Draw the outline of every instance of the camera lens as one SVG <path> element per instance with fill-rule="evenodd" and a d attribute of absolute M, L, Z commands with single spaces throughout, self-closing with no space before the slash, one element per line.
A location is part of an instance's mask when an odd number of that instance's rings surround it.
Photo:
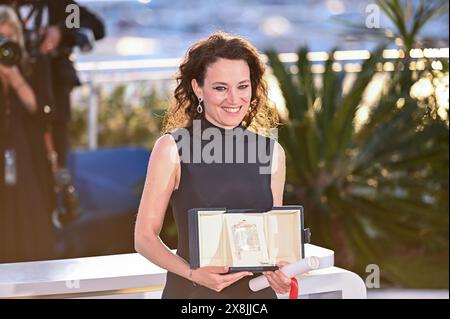
<path fill-rule="evenodd" d="M 7 66 L 11 66 L 19 64 L 21 57 L 21 51 L 20 47 L 17 43 L 10 41 L 9 40 L 5 38 L 0 36 L 0 64 L 6 65 Z"/>

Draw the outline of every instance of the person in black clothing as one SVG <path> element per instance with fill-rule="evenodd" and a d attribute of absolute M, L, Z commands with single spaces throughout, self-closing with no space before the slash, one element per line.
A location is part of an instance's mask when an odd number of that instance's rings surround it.
<path fill-rule="evenodd" d="M 73 49 L 76 45 L 84 52 L 91 50 L 94 41 L 103 38 L 105 34 L 103 23 L 99 18 L 84 7 L 78 5 L 75 1 L 65 0 L 0 0 L 0 3 L 7 3 L 15 9 L 22 23 L 25 34 L 27 50 L 31 61 L 41 61 L 42 76 L 46 79 L 40 83 L 46 86 L 52 91 L 52 104 L 47 105 L 46 110 L 51 115 L 48 130 L 48 146 L 51 156 L 56 185 L 55 190 L 57 194 L 55 198 L 56 205 L 53 218 L 57 227 L 76 219 L 80 213 L 78 195 L 72 184 L 71 176 L 66 166 L 66 158 L 69 147 L 69 133 L 68 128 L 71 117 L 71 103 L 70 98 L 71 92 L 80 82 L 73 64 Z M 75 5 L 78 9 L 79 17 L 79 25 L 75 26 L 71 24 L 73 16 L 72 10 Z"/>
<path fill-rule="evenodd" d="M 166 116 L 165 134 L 160 137 L 153 148 L 135 227 L 135 247 L 138 252 L 160 267 L 168 270 L 167 279 L 162 298 L 276 298 L 275 292 L 286 293 L 290 287 L 290 280 L 280 270 L 264 272 L 271 286 L 258 292 L 251 292 L 248 283 L 254 274 L 247 272 L 228 273 L 228 267 L 212 265 L 190 270 L 189 257 L 189 235 L 187 211 L 192 208 L 268 209 L 282 205 L 285 174 L 284 150 L 275 140 L 253 132 L 260 128 L 271 129 L 276 122 L 276 112 L 267 106 L 267 87 L 263 79 L 265 67 L 256 49 L 248 41 L 222 33 L 217 33 L 191 47 L 180 67 L 177 79 L 178 85 L 174 92 L 175 106 Z M 228 134 L 243 131 L 251 136 L 263 139 L 264 145 L 278 165 L 271 166 L 268 174 L 261 174 L 262 161 L 252 162 L 247 155 L 242 163 L 218 161 L 213 163 L 203 158 L 203 148 L 211 144 L 199 138 L 206 129 L 215 131 L 220 138 L 217 145 L 224 147 L 223 138 Z M 172 253 L 159 238 L 165 212 L 170 201 L 178 231 L 178 245 L 176 254 Z M 242 149 L 247 153 L 252 150 L 247 139 L 238 136 L 232 151 Z M 199 158 L 199 162 L 189 160 L 184 151 Z M 197 153 L 193 153 L 196 149 L 194 145 L 201 145 Z M 199 125 L 201 131 L 196 131 L 195 124 Z M 221 153 L 225 156 L 226 147 Z"/>
<path fill-rule="evenodd" d="M 30 143 L 32 153 L 25 155 L 14 154 L 18 157 L 17 171 L 30 169 L 30 176 L 38 175 L 43 184 L 51 186 L 45 188 L 44 195 L 37 192 L 28 192 L 28 198 L 23 193 L 11 203 L 16 204 L 17 200 L 33 202 L 38 201 L 40 196 L 50 209 L 45 208 L 46 213 L 53 210 L 59 223 L 63 220 L 69 220 L 77 214 L 77 198 L 65 191 L 73 192 L 70 182 L 70 175 L 65 167 L 68 147 L 68 132 L 67 128 L 70 118 L 70 94 L 72 89 L 80 83 L 71 59 L 73 46 L 82 46 L 84 50 L 93 44 L 88 41 L 104 38 L 104 27 L 100 19 L 80 5 L 80 29 L 73 29 L 66 27 L 67 5 L 77 4 L 75 1 L 58 0 L 0 0 L 0 4 L 7 4 L 13 8 L 20 20 L 19 26 L 23 32 L 24 56 L 28 62 L 27 68 L 19 69 L 24 74 L 38 101 L 38 111 L 31 116 L 26 115 L 11 118 L 18 119 L 24 130 L 28 132 L 34 128 L 39 121 L 39 133 L 29 134 L 26 136 L 38 140 Z M 9 221 L 6 208 L 6 197 L 12 198 L 8 192 L 12 189 L 2 182 L 5 178 L 3 170 L 0 174 L 0 204 L 4 215 L 0 217 L 1 226 L 9 231 L 3 231 L 3 235 L 11 239 L 14 233 L 19 234 L 18 229 L 26 224 L 13 224 L 14 220 Z M 37 248 L 34 253 L 21 249 L 25 246 L 17 240 L 17 247 L 9 246 L 9 260 L 24 260 L 40 259 L 53 257 L 52 249 L 40 252 Z M 21 101 L 16 99 L 14 90 L 2 90 L 0 94 L 0 127 L 4 127 L 8 105 L 18 105 Z M 50 243 L 53 229 L 48 228 L 47 219 L 36 205 L 36 215 L 40 215 L 49 235 L 44 246 Z M 5 167 L 3 154 L 8 142 L 5 134 L 0 134 L 1 167 Z M 57 202 L 53 189 L 62 192 L 64 206 L 70 206 L 61 209 Z M 52 158 L 52 173 L 56 175 L 57 188 L 53 187 L 53 177 L 49 176 L 48 157 Z M 31 161 L 26 169 L 20 167 L 22 158 L 27 158 Z M 46 133 L 45 145 L 42 145 L 41 132 Z M 40 223 L 35 223 L 36 229 L 44 229 Z M 22 183 L 17 180 L 18 189 L 22 189 Z M 6 74 L 12 74 L 8 71 L 3 72 L 3 78 L 7 78 Z M 33 118 L 32 124 L 26 123 L 29 117 Z M 25 228 L 21 228 L 20 233 L 25 234 Z M 90 37 L 86 30 L 92 33 Z M 3 84 L 9 81 L 4 79 Z M 45 151 L 45 157 L 41 156 Z"/>
<path fill-rule="evenodd" d="M 60 30 L 60 37 L 48 34 L 41 47 L 44 52 L 49 52 L 51 56 L 53 87 L 55 101 L 54 116 L 54 120 L 52 124 L 53 139 L 56 152 L 58 155 L 58 165 L 63 169 L 66 165 L 66 155 L 69 148 L 69 141 L 68 124 L 71 118 L 71 108 L 70 95 L 73 88 L 80 85 L 80 82 L 72 62 L 71 57 L 73 47 L 86 45 L 89 47 L 93 43 L 86 43 L 89 39 L 89 31 L 92 35 L 91 41 L 103 39 L 105 35 L 105 31 L 103 23 L 99 18 L 83 6 L 78 6 L 80 9 L 80 27 L 88 33 L 83 33 L 79 30 L 66 28 L 65 22 L 67 15 L 65 8 L 71 4 L 76 4 L 76 1 L 62 0 L 54 0 L 48 1 L 49 15 L 49 30 L 56 34 Z"/>
<path fill-rule="evenodd" d="M 58 166 L 62 168 L 66 167 L 66 155 L 69 148 L 68 124 L 71 117 L 71 109 L 70 94 L 74 87 L 81 85 L 71 58 L 73 46 L 91 47 L 92 43 L 86 42 L 102 39 L 105 35 L 104 25 L 100 19 L 86 8 L 70 0 L 0 0 L 0 4 L 5 3 L 14 7 L 22 20 L 25 31 L 30 35 L 36 35 L 28 37 L 28 49 L 33 57 L 40 54 L 50 57 L 52 84 L 54 97 L 52 129 L 53 144 L 58 157 Z M 80 29 L 70 28 L 66 25 L 66 20 L 69 14 L 65 9 L 70 5 L 78 5 L 80 16 Z"/>
<path fill-rule="evenodd" d="M 24 46 L 24 42 L 21 24 L 14 10 L 7 6 L 0 6 L 0 36 L 9 41 L 19 44 L 22 50 L 22 58 L 19 65 L 8 66 L 0 64 L 0 154 L 3 160 L 1 164 L 2 175 L 0 181 L 0 263 L 49 259 L 55 257 L 55 234 L 51 219 L 51 214 L 53 207 L 53 179 L 44 136 L 48 123 L 48 115 L 45 111 L 47 105 L 52 105 L 52 94 L 46 82 L 48 78 L 45 72 L 49 69 L 46 60 L 29 61 Z"/>

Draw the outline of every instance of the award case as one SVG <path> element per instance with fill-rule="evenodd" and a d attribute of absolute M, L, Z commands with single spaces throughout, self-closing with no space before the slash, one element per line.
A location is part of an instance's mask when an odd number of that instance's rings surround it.
<path fill-rule="evenodd" d="M 255 272 L 272 271 L 278 269 L 276 263 L 281 261 L 294 262 L 304 258 L 304 243 L 308 243 L 310 238 L 309 229 L 304 229 L 303 206 L 282 206 L 272 208 L 268 210 L 245 209 L 207 208 L 193 208 L 188 211 L 190 267 L 194 269 L 205 266 L 229 266 L 229 272 L 248 271 Z"/>

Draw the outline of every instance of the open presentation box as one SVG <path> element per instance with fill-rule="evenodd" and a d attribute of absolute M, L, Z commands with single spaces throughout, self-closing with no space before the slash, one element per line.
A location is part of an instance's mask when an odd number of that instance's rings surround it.
<path fill-rule="evenodd" d="M 267 210 L 212 208 L 194 208 L 189 210 L 189 233 L 190 265 L 193 269 L 205 266 L 229 266 L 229 272 L 246 271 L 259 272 L 279 269 L 276 265 L 278 261 L 294 262 L 304 258 L 304 243 L 309 241 L 309 229 L 304 229 L 303 206 L 280 206 Z"/>

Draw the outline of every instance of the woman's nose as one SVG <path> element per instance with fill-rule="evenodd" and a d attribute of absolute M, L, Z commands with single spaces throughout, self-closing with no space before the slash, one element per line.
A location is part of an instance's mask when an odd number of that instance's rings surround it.
<path fill-rule="evenodd" d="M 230 104 L 237 104 L 239 101 L 239 97 L 238 92 L 234 89 L 230 89 L 227 96 L 227 99 Z"/>

